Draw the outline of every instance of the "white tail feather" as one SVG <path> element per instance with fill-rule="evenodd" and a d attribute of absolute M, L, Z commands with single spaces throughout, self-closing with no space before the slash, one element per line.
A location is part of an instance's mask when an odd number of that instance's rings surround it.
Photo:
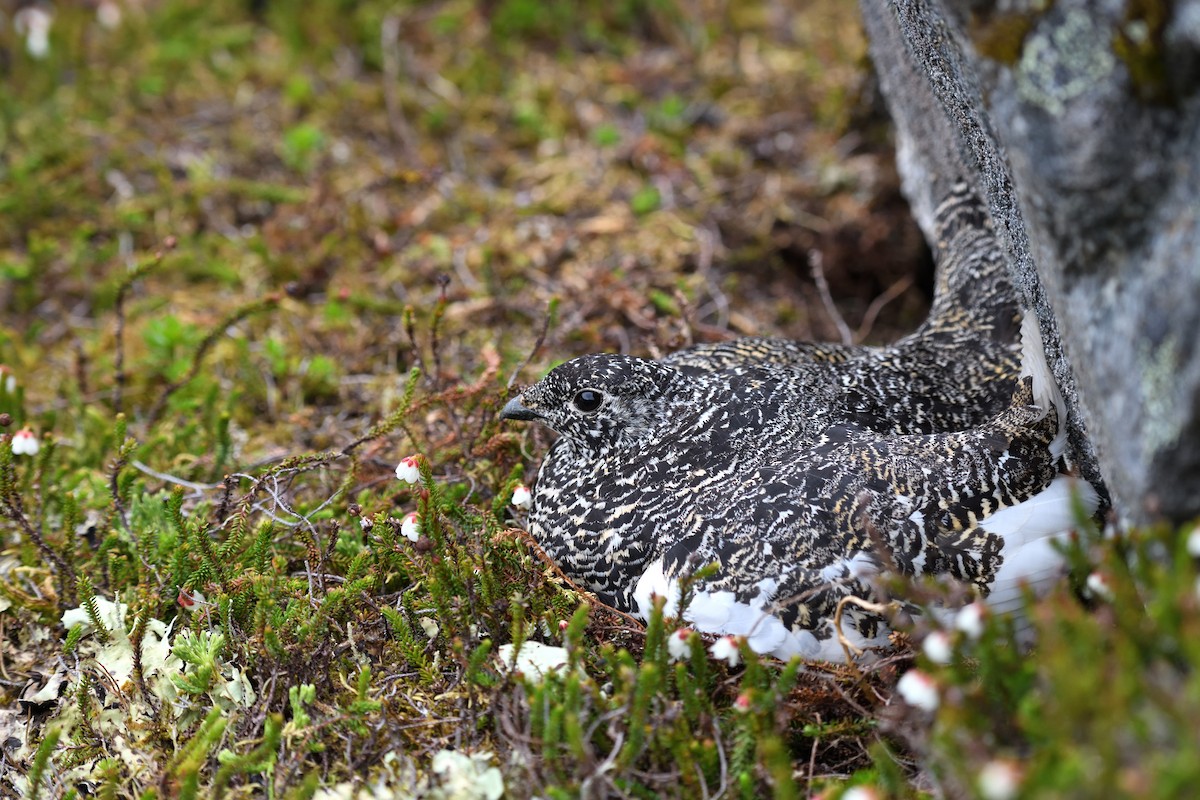
<path fill-rule="evenodd" d="M 1066 449 L 1066 421 L 1067 411 L 1065 401 L 1047 361 L 1039 324 L 1033 310 L 1027 310 L 1024 314 L 1021 326 L 1022 356 L 1021 377 L 1031 377 L 1034 402 L 1047 412 L 1052 404 L 1057 411 L 1058 423 L 1058 432 L 1048 447 L 1052 455 L 1057 460 Z"/>
<path fill-rule="evenodd" d="M 1054 536 L 1048 537 L 1026 545 L 1012 555 L 1012 559 L 1006 559 L 999 572 L 986 602 L 991 609 L 1001 613 L 1012 613 L 1020 611 L 1026 587 L 1033 592 L 1034 596 L 1042 596 L 1062 577 L 1064 565 L 1061 556 L 1054 544 L 1065 540 L 1070 532 L 1062 532 Z"/>
<path fill-rule="evenodd" d="M 1066 476 L 1058 476 L 1041 492 L 1024 502 L 1001 510 L 982 521 L 982 528 L 1004 538 L 1003 562 L 992 583 L 987 605 L 995 609 L 1007 612 L 1019 609 L 1023 588 L 1027 586 L 1037 594 L 1042 593 L 1061 574 L 1062 557 L 1052 544 L 1066 537 L 1076 525 L 1075 497 L 1089 517 L 1099 504 L 1098 494 L 1089 483 Z"/>
<path fill-rule="evenodd" d="M 666 597 L 666 602 L 663 612 L 666 617 L 676 616 L 678 610 L 679 590 L 678 583 L 674 578 L 668 579 L 664 573 L 662 558 L 660 558 L 648 565 L 636 584 L 634 593 L 635 609 L 643 619 L 649 619 L 655 596 Z"/>

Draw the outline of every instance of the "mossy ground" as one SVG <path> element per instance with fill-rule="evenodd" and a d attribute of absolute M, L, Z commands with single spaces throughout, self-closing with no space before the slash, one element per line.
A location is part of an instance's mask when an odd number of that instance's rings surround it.
<path fill-rule="evenodd" d="M 697 639 L 687 659 L 671 662 L 661 622 L 644 627 L 585 598 L 535 554 L 509 501 L 516 484 L 529 480 L 549 438 L 495 419 L 510 391 L 567 357 L 605 349 L 656 355 L 689 343 L 751 333 L 827 339 L 840 335 L 808 262 L 815 249 L 840 314 L 858 339 L 885 341 L 917 325 L 927 307 L 928 257 L 900 199 L 854 10 L 841 3 L 678 4 L 669 2 L 201 3 L 166 1 L 54 6 L 48 53 L 35 59 L 9 13 L 0 27 L 0 363 L 0 411 L 41 437 L 38 455 L 0 455 L 0 795 L 139 797 L 347 797 L 360 784 L 382 797 L 487 795 L 498 774 L 508 796 L 798 796 L 870 783 L 880 795 L 978 794 L 983 765 L 1013 765 L 1025 796 L 1181 796 L 1200 779 L 1200 635 L 1195 566 L 1182 537 L 1164 529 L 1078 549 L 1078 574 L 1103 571 L 1113 598 L 1082 605 L 1067 585 L 1033 614 L 1043 642 L 1034 656 L 1019 655 L 1000 620 L 976 643 L 957 635 L 953 665 L 921 664 L 940 683 L 942 704 L 932 718 L 890 699 L 892 683 L 914 658 L 905 642 L 867 670 L 712 662 Z M 567 646 L 573 668 L 536 685 L 498 664 L 499 646 L 532 640 Z M 396 481 L 397 460 L 421 453 L 421 482 Z M 407 512 L 422 520 L 416 543 L 400 533 Z M 474 762 L 437 760 L 444 751 L 483 754 Z"/>

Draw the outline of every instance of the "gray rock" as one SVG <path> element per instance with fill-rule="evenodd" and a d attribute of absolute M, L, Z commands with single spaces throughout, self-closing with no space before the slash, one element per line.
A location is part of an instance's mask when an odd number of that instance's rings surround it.
<path fill-rule="evenodd" d="M 896 125 L 898 157 L 905 190 L 927 237 L 933 229 L 932 210 L 949 183 L 962 175 L 975 184 L 992 211 L 1021 300 L 1037 314 L 1047 345 L 1047 356 L 1068 401 L 1071 456 L 1090 481 L 1104 479 L 1118 513 L 1135 522 L 1163 516 L 1179 522 L 1200 513 L 1200 205 L 1200 0 L 1142 4 L 1093 0 L 1010 0 L 993 3 L 968 0 L 861 0 L 864 20 L 882 90 Z"/>

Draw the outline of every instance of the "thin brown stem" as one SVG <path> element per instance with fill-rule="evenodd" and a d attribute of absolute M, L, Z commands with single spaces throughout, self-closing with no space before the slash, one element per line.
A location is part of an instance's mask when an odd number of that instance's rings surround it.
<path fill-rule="evenodd" d="M 823 268 L 823 259 L 821 253 L 815 249 L 809 251 L 809 262 L 813 279 L 824 306 L 829 317 L 834 324 L 838 331 L 842 344 L 849 345 L 853 343 L 853 334 L 835 305 Z"/>

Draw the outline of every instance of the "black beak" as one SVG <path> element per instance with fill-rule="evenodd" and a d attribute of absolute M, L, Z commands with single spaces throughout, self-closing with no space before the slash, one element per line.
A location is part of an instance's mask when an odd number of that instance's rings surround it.
<path fill-rule="evenodd" d="M 519 396 L 510 400 L 504 407 L 499 415 L 501 419 L 507 419 L 523 421 L 528 421 L 539 419 L 539 415 L 522 405 Z"/>

